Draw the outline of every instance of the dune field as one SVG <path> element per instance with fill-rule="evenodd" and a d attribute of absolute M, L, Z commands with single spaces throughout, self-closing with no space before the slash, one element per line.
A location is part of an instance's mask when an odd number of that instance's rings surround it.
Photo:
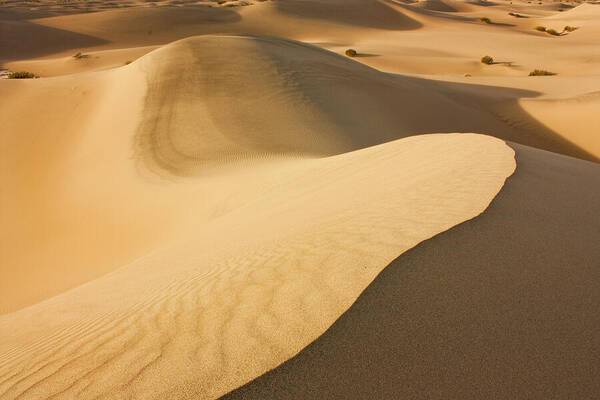
<path fill-rule="evenodd" d="M 600 84 L 600 4 L 579 1 L 525 0 L 0 0 L 0 399 L 600 399 Z"/>

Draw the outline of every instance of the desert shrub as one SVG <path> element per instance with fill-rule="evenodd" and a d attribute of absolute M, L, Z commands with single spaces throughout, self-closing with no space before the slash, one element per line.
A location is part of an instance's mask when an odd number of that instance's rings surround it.
<path fill-rule="evenodd" d="M 356 50 L 352 49 L 348 49 L 345 51 L 345 55 L 349 57 L 356 57 L 358 54 Z"/>
<path fill-rule="evenodd" d="M 79 52 L 74 55 L 73 54 L 73 58 L 78 59 L 86 58 L 89 57 L 89 56 L 80 52 Z"/>
<path fill-rule="evenodd" d="M 527 18 L 526 16 L 516 13 L 512 12 L 507 13 L 511 16 L 518 18 Z"/>
<path fill-rule="evenodd" d="M 535 30 L 542 32 L 545 32 L 546 31 L 546 27 L 542 26 L 537 26 L 536 25 Z"/>
<path fill-rule="evenodd" d="M 38 77 L 34 74 L 30 72 L 23 71 L 20 71 L 16 72 L 10 72 L 8 75 L 8 79 L 31 79 L 36 78 Z"/>
<path fill-rule="evenodd" d="M 549 71 L 536 69 L 535 70 L 530 72 L 529 75 L 530 76 L 550 76 L 555 75 L 557 74 Z"/>
<path fill-rule="evenodd" d="M 482 17 L 481 19 L 480 17 L 480 21 L 487 24 L 491 24 L 492 22 L 490 18 L 486 17 Z"/>
<path fill-rule="evenodd" d="M 481 58 L 481 63 L 485 64 L 490 65 L 494 63 L 494 59 L 490 56 L 487 55 Z"/>
<path fill-rule="evenodd" d="M 553 29 L 546 29 L 546 33 L 551 34 L 549 35 L 559 36 L 562 34 L 557 31 Z"/>
<path fill-rule="evenodd" d="M 570 26 L 565 26 L 563 30 L 563 31 L 568 32 L 572 32 L 578 29 L 578 27 Z"/>

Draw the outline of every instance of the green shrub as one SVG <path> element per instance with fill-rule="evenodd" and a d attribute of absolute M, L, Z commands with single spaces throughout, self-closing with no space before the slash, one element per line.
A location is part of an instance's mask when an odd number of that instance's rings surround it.
<path fill-rule="evenodd" d="M 528 74 L 530 75 L 528 76 L 550 76 L 555 75 L 557 74 L 549 71 L 536 69 Z"/>
<path fill-rule="evenodd" d="M 481 58 L 481 63 L 485 64 L 490 65 L 494 63 L 494 59 L 490 56 L 487 55 Z"/>
<path fill-rule="evenodd" d="M 10 72 L 8 75 L 8 79 L 31 79 L 36 78 L 38 77 L 34 74 L 30 72 L 22 71 L 18 71 L 20 72 Z"/>
<path fill-rule="evenodd" d="M 348 49 L 345 51 L 345 55 L 349 57 L 356 57 L 358 54 L 356 50 L 352 49 Z"/>

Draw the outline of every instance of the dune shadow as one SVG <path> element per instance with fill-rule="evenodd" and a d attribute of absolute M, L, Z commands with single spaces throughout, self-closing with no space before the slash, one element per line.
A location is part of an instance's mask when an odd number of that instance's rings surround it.
<path fill-rule="evenodd" d="M 475 132 L 488 134 L 509 141 L 594 162 L 600 161 L 597 157 L 563 137 L 534 118 L 520 106 L 519 100 L 525 98 L 535 98 L 541 94 L 530 90 L 443 81 L 436 81 L 413 77 L 399 76 L 403 79 L 407 79 L 444 95 L 465 107 L 465 112 L 458 116 L 459 120 L 447 121 L 445 130 L 435 129 L 426 131 L 430 133 L 439 132 Z M 479 113 L 489 115 L 490 119 L 480 118 L 473 118 Z"/>
<path fill-rule="evenodd" d="M 467 4 L 473 5 L 487 7 L 491 7 L 496 6 L 499 4 L 498 3 L 490 1 L 482 0 L 473 0 L 471 1 L 466 1 Z"/>
<path fill-rule="evenodd" d="M 600 382 L 597 378 L 597 333 L 592 327 L 600 326 L 600 270 L 597 265 L 600 258 L 600 222 L 594 212 L 600 208 L 600 199 L 596 188 L 600 186 L 600 167 L 594 164 L 514 144 L 518 165 L 515 173 L 482 215 L 448 230 L 404 253 L 384 269 L 340 318 L 316 340 L 286 362 L 223 397 L 227 399 L 475 399 L 488 398 L 501 399 L 594 398 L 600 391 Z"/>
<path fill-rule="evenodd" d="M 106 40 L 92 36 L 41 25 L 25 20 L 18 20 L 14 21 L 0 20 L 0 61 L 3 62 L 14 60 L 39 57 L 71 49 L 96 46 L 108 43 Z"/>
<path fill-rule="evenodd" d="M 303 18 L 313 19 L 371 28 L 375 28 L 387 30 L 410 30 L 422 27 L 421 23 L 397 11 L 385 4 L 378 1 L 370 0 L 359 1 L 353 0 L 337 0 L 333 1 L 309 0 L 287 0 L 274 3 L 279 11 L 292 16 Z"/>
<path fill-rule="evenodd" d="M 431 16 L 435 16 L 437 18 L 442 18 L 451 20 L 456 21 L 462 21 L 466 22 L 474 20 L 472 17 L 461 15 L 457 15 L 455 11 L 446 11 L 435 9 L 425 6 L 419 6 L 420 2 L 407 3 L 403 1 L 397 0 L 386 0 L 395 7 L 402 8 L 410 11 L 414 13 Z"/>

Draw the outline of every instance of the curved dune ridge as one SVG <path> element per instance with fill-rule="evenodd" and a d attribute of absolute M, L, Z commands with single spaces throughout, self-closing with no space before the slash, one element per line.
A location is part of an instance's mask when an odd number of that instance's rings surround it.
<path fill-rule="evenodd" d="M 22 211 L 1 217 L 12 228 L 3 230 L 0 243 L 5 260 L 0 273 L 12 280 L 1 279 L 0 354 L 0 398 L 215 398 L 284 362 L 322 334 L 352 303 L 382 269 L 400 254 L 429 238 L 483 212 L 515 169 L 514 151 L 501 140 L 479 134 L 428 134 L 405 138 L 421 117 L 407 118 L 414 98 L 393 108 L 406 106 L 404 122 L 377 109 L 402 88 L 407 96 L 418 96 L 427 102 L 461 109 L 441 93 L 419 93 L 423 86 L 389 76 L 311 46 L 281 40 L 234 37 L 208 37 L 185 40 L 165 47 L 122 69 L 4 85 L 14 102 L 0 109 L 11 134 L 0 133 L 1 148 L 11 150 L 1 158 L 2 208 Z M 344 94 L 332 103 L 327 84 Z M 230 90 L 235 100 L 229 102 L 220 90 Z M 245 130 L 241 120 L 253 121 Z M 44 171 L 35 166 L 43 159 Z M 33 112 L 41 118 L 26 118 Z"/>
<path fill-rule="evenodd" d="M 385 268 L 344 314 L 319 338 L 283 364 L 227 395 L 223 399 L 395 399 L 549 399 L 594 399 L 600 391 L 598 337 L 600 289 L 600 217 L 600 170 L 596 164 L 511 143 L 519 166 L 483 215 L 448 230 L 404 253 Z"/>
<path fill-rule="evenodd" d="M 389 75 L 314 46 L 282 39 L 222 36 L 202 36 L 179 41 L 152 53 L 138 61 L 148 85 L 142 120 L 137 139 L 139 157 L 175 174 L 188 174 L 203 170 L 211 164 L 238 158 L 285 155 L 308 156 L 326 156 L 358 149 L 418 133 L 439 131 L 443 125 L 429 119 L 425 110 L 437 108 L 439 113 L 452 119 L 452 114 L 465 113 L 460 105 L 433 90 L 424 91 L 423 84 Z"/>

